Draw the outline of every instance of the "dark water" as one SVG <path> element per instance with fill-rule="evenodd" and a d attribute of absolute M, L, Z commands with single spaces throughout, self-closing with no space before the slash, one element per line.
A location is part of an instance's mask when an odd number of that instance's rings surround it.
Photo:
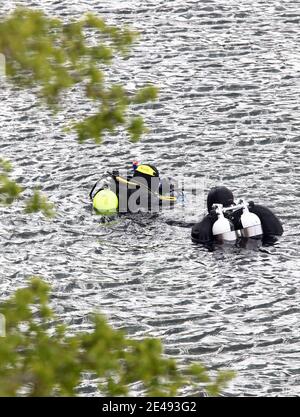
<path fill-rule="evenodd" d="M 27 277 L 33 274 L 43 275 L 54 287 L 53 301 L 60 318 L 78 330 L 89 329 L 88 312 L 98 310 L 104 312 L 114 326 L 125 328 L 132 337 L 156 336 L 162 339 L 168 353 L 183 361 L 202 360 L 211 368 L 228 367 L 237 371 L 238 375 L 225 392 L 226 395 L 285 395 L 300 395 L 299 312 L 299 229 L 300 181 L 299 174 L 300 2 L 271 0 L 161 1 L 128 1 L 21 1 L 17 3 L 41 8 L 66 19 L 78 17 L 87 10 L 100 13 L 111 23 L 131 25 L 141 32 L 141 38 L 127 61 L 117 60 L 112 76 L 133 88 L 149 81 L 160 87 L 160 101 L 141 110 L 152 130 L 139 144 L 133 146 L 122 132 L 117 138 L 108 138 L 103 146 L 79 145 L 73 135 L 65 136 L 61 126 L 75 115 L 69 110 L 52 119 L 47 112 L 38 108 L 33 93 L 14 90 L 3 84 L 0 92 L 1 102 L 0 122 L 1 130 L 0 153 L 14 161 L 16 178 L 25 186 L 39 185 L 57 206 L 57 217 L 49 222 L 39 215 L 24 216 L 21 201 L 10 208 L 1 208 L 0 257 L 1 276 L 0 291 L 3 298 L 17 287 L 24 285 Z M 134 158 L 156 163 L 162 173 L 198 178 L 204 181 L 205 194 L 211 186 L 222 183 L 231 187 L 235 194 L 266 205 L 275 211 L 284 223 L 285 233 L 277 246 L 244 248 L 224 247 L 210 253 L 190 241 L 190 229 L 166 225 L 165 220 L 171 218 L 200 219 L 203 209 L 188 192 L 186 204 L 155 218 L 125 217 L 110 224 L 101 224 L 98 217 L 91 214 L 87 193 L 96 178 L 109 167 L 125 167 Z M 71 103 L 79 116 L 87 107 L 79 97 Z M 91 380 L 83 383 L 85 395 L 95 395 L 95 385 Z M 1 0 L 1 14 L 11 9 L 15 2 Z"/>

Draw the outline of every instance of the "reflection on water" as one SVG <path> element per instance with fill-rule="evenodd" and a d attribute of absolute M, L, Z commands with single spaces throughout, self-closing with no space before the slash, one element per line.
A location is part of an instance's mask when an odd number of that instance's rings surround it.
<path fill-rule="evenodd" d="M 38 215 L 24 216 L 19 203 L 10 208 L 1 208 L 0 256 L 1 270 L 0 294 L 5 297 L 31 274 L 41 274 L 54 286 L 53 302 L 61 319 L 77 330 L 89 328 L 88 313 L 93 310 L 103 311 L 115 326 L 125 328 L 129 334 L 138 337 L 148 335 L 162 337 L 167 352 L 183 360 L 202 360 L 214 369 L 219 366 L 235 369 L 238 375 L 227 390 L 225 395 L 299 395 L 299 203 L 299 133 L 300 53 L 299 8 L 296 1 L 200 1 L 190 0 L 161 1 L 53 1 L 40 0 L 39 6 L 66 19 L 77 16 L 88 10 L 100 13 L 112 23 L 132 25 L 141 32 L 141 40 L 127 60 L 118 60 L 112 75 L 132 88 L 151 80 L 160 87 L 160 100 L 141 109 L 152 131 L 138 145 L 131 145 L 122 133 L 116 138 L 108 138 L 104 146 L 98 147 L 91 143 L 79 145 L 72 136 L 63 137 L 62 124 L 85 108 L 80 98 L 53 120 L 48 113 L 37 108 L 33 94 L 3 87 L 1 91 L 1 153 L 15 162 L 17 179 L 25 186 L 40 185 L 57 207 L 58 215 L 52 222 Z M 222 246 L 211 252 L 191 242 L 189 227 L 181 227 L 174 221 L 195 221 L 202 216 L 203 208 L 187 191 L 187 201 L 155 217 L 124 216 L 105 224 L 91 211 L 88 192 L 101 173 L 111 167 L 126 167 L 135 158 L 156 164 L 164 175 L 205 178 L 205 193 L 211 186 L 222 183 L 230 187 L 236 196 L 264 204 L 275 211 L 284 223 L 285 235 L 273 246 Z M 84 381 L 84 395 L 95 395 L 95 386 L 92 381 Z M 8 0 L 2 8 L 3 14 L 16 3 Z M 20 1 L 21 5 L 29 5 L 31 1 Z"/>

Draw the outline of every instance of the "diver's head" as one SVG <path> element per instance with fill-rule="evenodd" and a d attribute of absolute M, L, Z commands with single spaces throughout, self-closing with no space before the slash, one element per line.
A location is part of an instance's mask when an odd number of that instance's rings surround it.
<path fill-rule="evenodd" d="M 223 186 L 217 186 L 212 188 L 209 192 L 207 199 L 207 206 L 208 212 L 210 212 L 212 208 L 213 204 L 221 204 L 225 207 L 227 207 L 233 204 L 234 200 L 234 198 L 233 194 L 227 187 Z"/>
<path fill-rule="evenodd" d="M 155 166 L 148 164 L 141 164 L 136 168 L 133 177 L 137 182 L 139 179 L 143 179 L 143 182 L 147 181 L 146 182 L 148 187 L 155 191 L 158 189 L 159 185 L 159 172 Z"/>

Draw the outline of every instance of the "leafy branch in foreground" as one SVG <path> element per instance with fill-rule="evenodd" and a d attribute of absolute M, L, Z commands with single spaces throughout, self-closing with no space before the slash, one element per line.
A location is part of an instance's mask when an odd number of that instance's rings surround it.
<path fill-rule="evenodd" d="M 55 215 L 53 203 L 50 203 L 46 197 L 42 195 L 41 194 L 38 190 L 35 190 L 33 196 L 27 200 L 25 211 L 27 213 L 33 213 L 41 211 L 46 217 L 52 217 Z"/>
<path fill-rule="evenodd" d="M 156 99 L 157 89 L 151 85 L 147 85 L 134 94 L 127 92 L 123 85 L 109 83 L 106 78 L 107 70 L 115 55 L 125 55 L 136 38 L 138 34 L 126 28 L 120 28 L 106 24 L 104 20 L 90 12 L 79 20 L 65 23 L 59 19 L 47 17 L 42 11 L 22 8 L 16 8 L 12 14 L 0 22 L 0 53 L 4 54 L 6 62 L 6 77 L 14 84 L 22 88 L 32 88 L 50 108 L 57 110 L 63 103 L 63 93 L 72 90 L 76 86 L 82 91 L 87 101 L 93 102 L 98 110 L 72 125 L 77 132 L 79 141 L 84 141 L 91 138 L 100 143 L 105 132 L 114 132 L 117 127 L 124 126 L 128 131 L 133 141 L 137 140 L 145 130 L 142 118 L 128 115 L 128 107 L 148 102 Z M 77 119 L 77 114 L 73 115 Z"/>
<path fill-rule="evenodd" d="M 8 177 L 12 169 L 11 163 L 7 160 L 0 158 L 0 205 L 10 205 L 19 195 L 22 191 L 22 188 L 13 180 Z"/>
<path fill-rule="evenodd" d="M 12 204 L 14 200 L 18 198 L 23 191 L 23 188 L 14 180 L 9 177 L 10 173 L 12 172 L 12 168 L 11 163 L 7 160 L 0 158 L 0 205 L 4 206 Z M 47 198 L 43 195 L 37 190 L 35 190 L 32 196 L 26 200 L 25 205 L 25 213 L 31 213 L 40 211 L 47 217 L 53 217 L 55 213 L 53 207 L 52 203 L 48 202 Z"/>
<path fill-rule="evenodd" d="M 0 345 L 0 396 L 47 396 L 76 395 L 83 373 L 89 372 L 99 379 L 99 389 L 102 394 L 114 396 L 125 396 L 130 394 L 130 383 L 141 382 L 146 396 L 175 396 L 179 389 L 187 385 L 193 385 L 198 391 L 205 390 L 212 395 L 217 395 L 234 376 L 232 371 L 219 372 L 216 378 L 211 378 L 202 364 L 193 364 L 182 369 L 178 367 L 175 360 L 164 357 L 160 340 L 149 338 L 138 340 L 130 339 L 120 330 L 115 330 L 100 315 L 93 315 L 92 320 L 93 327 L 90 333 L 78 333 L 72 336 L 66 326 L 58 324 L 53 311 L 49 306 L 49 286 L 39 278 L 32 278 L 28 287 L 17 290 L 7 302 L 0 304 L 0 313 L 4 315 L 6 322 L 6 337 L 2 338 Z"/>

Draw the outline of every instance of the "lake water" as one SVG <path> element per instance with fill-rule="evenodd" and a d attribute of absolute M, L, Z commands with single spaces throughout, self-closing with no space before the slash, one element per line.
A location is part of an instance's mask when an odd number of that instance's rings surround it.
<path fill-rule="evenodd" d="M 14 162 L 16 178 L 26 187 L 39 186 L 56 205 L 57 215 L 53 221 L 38 215 L 23 215 L 21 201 L 1 210 L 0 255 L 0 295 L 4 298 L 33 274 L 42 275 L 53 287 L 52 302 L 60 318 L 75 330 L 90 329 L 88 313 L 101 310 L 115 327 L 123 328 L 133 337 L 154 336 L 162 339 L 167 353 L 183 362 L 202 361 L 212 369 L 220 367 L 234 369 L 238 374 L 223 394 L 233 396 L 300 396 L 299 289 L 300 267 L 299 261 L 300 151 L 300 102 L 300 9 L 298 1 L 250 0 L 98 1 L 43 1 L 18 1 L 21 5 L 39 7 L 66 20 L 79 17 L 86 11 L 97 12 L 111 23 L 130 25 L 142 34 L 127 60 L 118 59 L 112 73 L 113 80 L 121 80 L 131 89 L 150 81 L 159 86 L 160 96 L 157 103 L 145 106 L 141 111 L 151 130 L 138 144 L 131 144 L 124 133 L 106 140 L 101 147 L 90 142 L 79 146 L 73 134 L 65 135 L 62 128 L 68 120 L 81 116 L 88 107 L 79 96 L 56 118 L 37 106 L 33 92 L 20 92 L 3 84 L 0 93 L 1 102 L 0 122 L 1 130 L 0 153 Z M 162 174 L 197 179 L 203 183 L 204 195 L 199 201 L 187 190 L 185 203 L 156 217 L 124 216 L 117 221 L 103 224 L 91 211 L 88 193 L 95 180 L 107 169 L 128 166 L 134 158 L 157 165 Z M 254 200 L 274 210 L 284 224 L 285 234 L 274 247 L 221 247 L 212 253 L 190 241 L 190 229 L 165 224 L 168 219 L 199 220 L 203 214 L 205 196 L 209 188 L 222 183 L 231 188 L 236 196 Z M 96 395 L 95 381 L 85 380 L 82 386 L 82 395 Z M 15 2 L 1 0 L 1 14 L 5 13 L 14 7 Z"/>

